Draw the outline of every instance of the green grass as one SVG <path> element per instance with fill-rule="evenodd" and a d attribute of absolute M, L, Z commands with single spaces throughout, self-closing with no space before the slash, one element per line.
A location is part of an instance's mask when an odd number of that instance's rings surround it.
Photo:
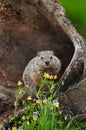
<path fill-rule="evenodd" d="M 16 100 L 14 105 L 15 107 L 14 113 L 14 117 L 11 118 L 8 126 L 10 126 L 5 130 L 9 129 L 7 130 L 84 130 L 86 127 L 86 122 L 78 122 L 74 119 L 78 116 L 76 115 L 75 117 L 69 115 L 71 114 L 67 113 L 64 115 L 62 110 L 59 105 L 58 98 L 58 90 L 57 93 L 54 91 L 55 83 L 53 80 L 48 80 L 44 78 L 41 81 L 39 86 L 40 86 L 35 98 L 31 97 L 32 96 L 27 97 L 27 99 L 23 101 L 23 105 L 22 107 L 24 110 L 23 116 L 17 117 L 17 113 L 19 108 L 19 104 L 18 99 L 20 95 L 20 94 L 25 92 L 22 86 L 21 85 L 19 86 L 18 87 L 16 94 Z M 46 91 L 45 86 L 47 87 L 47 91 L 45 92 L 44 93 L 45 89 Z M 67 116 L 70 116 L 70 120 L 66 119 L 69 117 Z M 0 125 L 0 130 L 2 130 L 1 126 Z M 48 92 L 48 94 L 46 97 L 46 93 Z"/>

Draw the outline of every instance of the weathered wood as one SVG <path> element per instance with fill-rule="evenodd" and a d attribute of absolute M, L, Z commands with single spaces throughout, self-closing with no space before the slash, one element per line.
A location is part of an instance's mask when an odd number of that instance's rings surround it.
<path fill-rule="evenodd" d="M 59 95 L 59 98 L 60 106 L 63 110 L 64 113 L 66 111 L 67 112 L 71 111 L 73 114 L 77 114 L 77 117 L 74 119 L 77 120 L 81 121 L 86 120 L 86 54 L 84 57 L 84 72 L 79 82 L 74 84 L 70 86 L 69 85 L 69 89 L 63 93 L 62 91 Z"/>

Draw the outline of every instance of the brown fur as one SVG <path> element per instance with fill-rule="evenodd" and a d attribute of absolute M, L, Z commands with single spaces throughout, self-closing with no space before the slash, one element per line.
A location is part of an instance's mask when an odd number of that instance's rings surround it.
<path fill-rule="evenodd" d="M 53 51 L 40 51 L 42 52 L 38 52 L 36 57 L 31 60 L 27 65 L 24 71 L 23 76 L 23 80 L 25 84 L 29 90 L 28 90 L 30 95 L 31 95 L 36 92 L 41 78 L 43 76 L 44 72 L 49 71 L 53 71 L 51 72 L 58 73 L 60 71 L 61 67 L 61 61 L 54 55 Z"/>

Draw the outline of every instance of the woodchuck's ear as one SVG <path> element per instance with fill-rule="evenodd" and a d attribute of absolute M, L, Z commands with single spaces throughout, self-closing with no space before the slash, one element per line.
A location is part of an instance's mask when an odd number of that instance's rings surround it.
<path fill-rule="evenodd" d="M 37 52 L 37 56 L 40 56 L 40 52 Z"/>
<path fill-rule="evenodd" d="M 51 49 L 52 55 L 54 55 L 54 51 L 52 50 Z"/>

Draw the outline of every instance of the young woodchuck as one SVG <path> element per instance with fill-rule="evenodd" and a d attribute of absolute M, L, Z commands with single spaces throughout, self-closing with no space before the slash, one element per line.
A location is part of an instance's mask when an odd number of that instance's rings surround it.
<path fill-rule="evenodd" d="M 49 71 L 54 73 L 58 74 L 59 70 L 60 72 L 61 66 L 61 61 L 55 56 L 53 51 L 52 51 L 46 50 L 48 51 L 42 51 L 37 53 L 37 56 L 32 59 L 27 65 L 25 69 L 23 74 L 23 78 L 22 78 L 27 89 L 29 95 L 34 95 L 38 88 L 38 87 L 40 80 L 44 73 L 45 72 Z"/>

